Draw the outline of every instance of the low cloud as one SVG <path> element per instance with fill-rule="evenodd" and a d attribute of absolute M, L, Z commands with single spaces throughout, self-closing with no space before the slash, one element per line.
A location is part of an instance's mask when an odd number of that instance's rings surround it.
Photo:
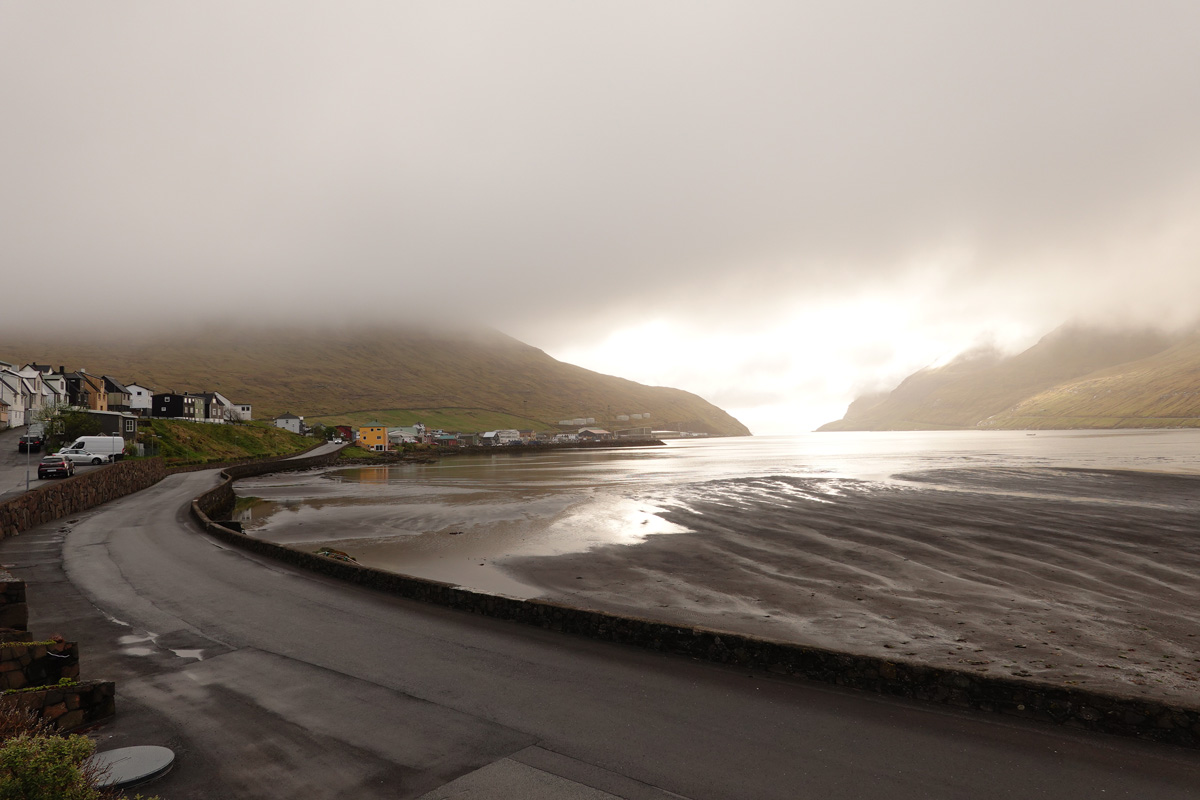
<path fill-rule="evenodd" d="M 821 374 L 818 405 L 844 404 L 855 389 L 994 335 L 999 347 L 1018 348 L 1068 319 L 1183 324 L 1195 318 L 1200 280 L 1200 104 L 1199 5 L 1167 2 L 1127 6 L 1082 1 L 971 6 L 955 3 L 614 3 L 588 7 L 543 2 L 414 4 L 234 3 L 87 6 L 11 4 L 0 10 L 0 101 L 10 122 L 0 132 L 0 255 L 8 298 L 23 292 L 46 301 L 5 304 L 0 326 L 32 326 L 83 294 L 116 298 L 126 317 L 141 320 L 418 321 L 455 316 L 498 327 L 549 351 L 591 359 L 583 365 L 755 404 L 802 389 L 798 376 Z M 656 362 L 604 351 L 604 343 L 656 320 L 682 335 L 640 345 L 659 354 Z"/>

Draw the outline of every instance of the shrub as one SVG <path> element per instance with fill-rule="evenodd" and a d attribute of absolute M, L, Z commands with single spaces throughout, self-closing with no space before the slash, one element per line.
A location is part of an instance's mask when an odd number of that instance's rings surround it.
<path fill-rule="evenodd" d="M 67 737 L 20 734 L 0 744 L 0 800 L 100 800 L 102 794 L 86 778 L 83 767 L 84 762 L 95 750 L 95 743 L 85 736 L 73 735 Z"/>
<path fill-rule="evenodd" d="M 113 789 L 103 790 L 96 788 L 107 776 L 107 769 L 99 770 L 85 761 L 95 750 L 95 743 L 87 737 L 78 735 L 62 736 L 53 734 L 51 726 L 34 712 L 12 703 L 0 703 L 0 800 L 121 800 L 127 796 Z M 142 798 L 139 793 L 134 800 Z M 156 797 L 145 800 L 160 800 Z"/>

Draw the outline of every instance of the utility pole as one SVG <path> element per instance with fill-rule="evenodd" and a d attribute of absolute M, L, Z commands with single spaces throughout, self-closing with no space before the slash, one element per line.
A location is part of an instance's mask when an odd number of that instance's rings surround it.
<path fill-rule="evenodd" d="M 30 462 L 31 441 L 30 430 L 31 424 L 30 420 L 31 412 L 31 408 L 27 408 L 25 416 L 26 428 L 26 493 L 30 488 Z"/>

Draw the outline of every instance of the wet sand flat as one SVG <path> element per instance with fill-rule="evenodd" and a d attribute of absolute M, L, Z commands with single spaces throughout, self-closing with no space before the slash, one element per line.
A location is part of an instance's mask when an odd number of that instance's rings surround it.
<path fill-rule="evenodd" d="M 638 544 L 601 546 L 584 553 L 505 559 L 502 566 L 517 580 L 541 588 L 544 598 L 573 605 L 886 657 L 972 670 L 989 675 L 1031 677 L 1057 684 L 1151 696 L 1200 707 L 1200 477 L 1089 469 L 939 469 L 897 476 L 889 482 L 793 477 L 713 480 L 658 502 L 661 516 L 690 533 L 649 536 Z"/>

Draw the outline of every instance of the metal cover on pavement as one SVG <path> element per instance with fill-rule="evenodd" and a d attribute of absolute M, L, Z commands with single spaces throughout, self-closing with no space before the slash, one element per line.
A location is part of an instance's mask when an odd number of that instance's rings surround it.
<path fill-rule="evenodd" d="M 87 760 L 87 764 L 101 774 L 97 785 L 102 788 L 122 788 L 145 782 L 166 773 L 173 765 L 174 753 L 169 748 L 158 746 L 133 746 L 96 753 Z"/>

